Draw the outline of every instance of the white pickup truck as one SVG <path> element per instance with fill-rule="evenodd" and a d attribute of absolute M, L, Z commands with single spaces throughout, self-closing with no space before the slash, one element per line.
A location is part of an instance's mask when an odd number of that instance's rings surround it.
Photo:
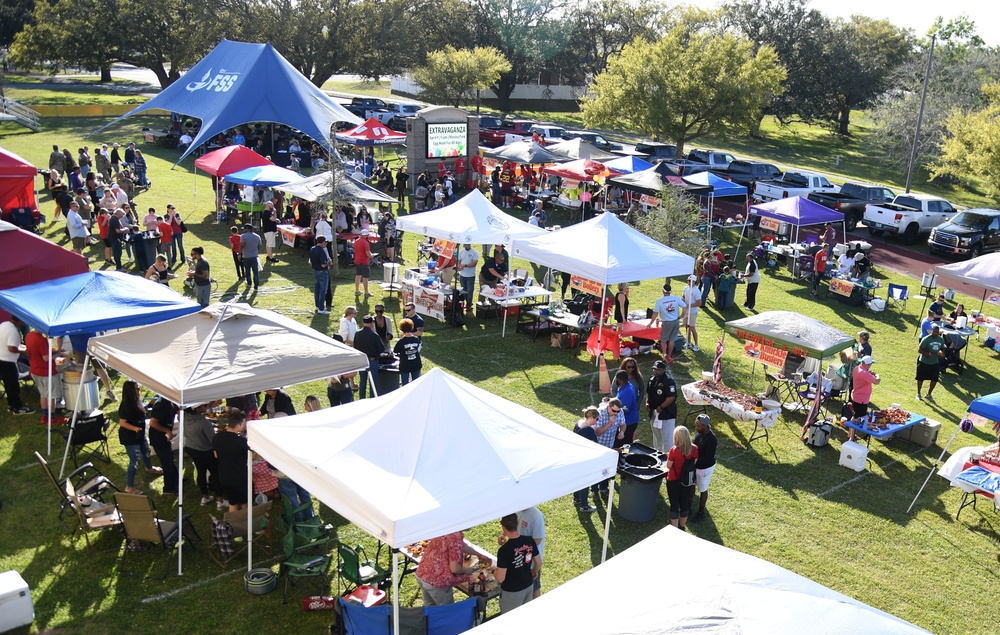
<path fill-rule="evenodd" d="M 390 121 L 393 117 L 398 117 L 404 120 L 415 115 L 422 107 L 419 104 L 411 103 L 388 103 L 385 110 L 376 111 L 371 114 L 382 123 L 388 125 Z"/>
<path fill-rule="evenodd" d="M 891 203 L 875 204 L 867 204 L 863 219 L 871 235 L 878 236 L 885 232 L 899 235 L 904 244 L 914 244 L 920 234 L 929 234 L 932 229 L 950 219 L 958 210 L 948 201 L 939 197 L 920 194 L 907 193 L 896 196 Z"/>
<path fill-rule="evenodd" d="M 797 196 L 806 197 L 813 192 L 836 193 L 841 189 L 834 185 L 824 176 L 820 174 L 806 171 L 786 171 L 780 179 L 761 180 L 757 181 L 753 194 L 754 198 L 764 202 Z"/>

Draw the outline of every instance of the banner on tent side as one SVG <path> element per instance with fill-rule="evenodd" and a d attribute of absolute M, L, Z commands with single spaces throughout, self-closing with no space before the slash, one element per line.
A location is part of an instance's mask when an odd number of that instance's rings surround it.
<path fill-rule="evenodd" d="M 757 361 L 772 367 L 783 368 L 787 357 L 787 351 L 778 349 L 758 342 L 749 341 L 744 344 L 743 353 L 744 357 L 753 361 Z"/>
<path fill-rule="evenodd" d="M 578 276 L 571 276 L 570 285 L 572 289 L 581 291 L 581 292 L 600 297 L 602 294 L 602 287 L 601 283 Z"/>
<path fill-rule="evenodd" d="M 431 252 L 447 260 L 452 259 L 457 243 L 440 239 L 435 241 L 432 247 Z"/>
<path fill-rule="evenodd" d="M 738 328 L 733 333 L 735 337 L 746 342 L 747 344 L 752 343 L 762 348 L 767 347 L 782 351 L 787 355 L 789 351 L 795 355 L 804 357 L 808 356 L 809 352 L 798 346 L 789 346 L 776 341 L 772 339 L 753 332 Z"/>
<path fill-rule="evenodd" d="M 830 292 L 847 297 L 850 297 L 853 292 L 854 284 L 844 280 L 834 278 L 830 280 Z"/>
<path fill-rule="evenodd" d="M 761 217 L 760 224 L 760 228 L 764 230 L 773 231 L 777 231 L 780 229 L 781 221 L 777 219 L 766 217 Z"/>
<path fill-rule="evenodd" d="M 660 199 L 656 197 L 643 194 L 645 195 L 641 195 L 639 200 L 641 204 L 649 206 L 658 206 L 660 203 Z"/>
<path fill-rule="evenodd" d="M 404 293 L 404 302 L 412 302 L 415 306 L 416 312 L 440 320 L 445 320 L 445 303 L 446 295 L 440 291 L 418 287 L 411 293 Z"/>

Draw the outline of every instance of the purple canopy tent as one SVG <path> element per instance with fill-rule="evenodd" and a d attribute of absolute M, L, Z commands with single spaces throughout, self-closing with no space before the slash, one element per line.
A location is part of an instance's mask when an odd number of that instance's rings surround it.
<path fill-rule="evenodd" d="M 796 227 L 795 242 L 798 242 L 798 228 L 802 226 L 839 222 L 843 224 L 844 237 L 846 241 L 846 223 L 844 214 L 803 197 L 796 196 L 777 200 L 766 203 L 750 206 L 749 213 L 791 224 Z M 742 233 L 740 240 L 734 260 L 738 254 L 742 239 Z"/>

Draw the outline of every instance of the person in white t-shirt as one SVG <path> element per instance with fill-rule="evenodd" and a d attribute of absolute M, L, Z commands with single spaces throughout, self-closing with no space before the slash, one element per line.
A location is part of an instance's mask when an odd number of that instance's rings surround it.
<path fill-rule="evenodd" d="M 682 299 L 686 305 L 683 315 L 683 322 L 685 329 L 685 336 L 687 340 L 684 346 L 696 352 L 700 350 L 698 343 L 698 335 L 696 325 L 697 316 L 702 302 L 702 296 L 701 291 L 697 288 L 698 278 L 695 274 L 691 274 L 688 279 L 688 284 L 682 293 Z"/>
<path fill-rule="evenodd" d="M 19 329 L 24 324 L 19 318 L 11 316 L 9 320 L 0 323 L 0 379 L 3 383 L 10 412 L 16 415 L 32 414 L 34 411 L 23 403 L 20 396 L 21 391 L 17 363 L 19 357 L 25 350 Z"/>
<path fill-rule="evenodd" d="M 473 309 L 473 295 L 475 290 L 477 270 L 479 262 L 479 253 L 469 244 L 464 244 L 462 249 L 456 253 L 456 266 L 459 272 L 459 277 L 461 286 L 465 294 L 467 313 L 472 313 Z"/>
<path fill-rule="evenodd" d="M 518 521 L 518 531 L 521 536 L 530 536 L 535 542 L 538 548 L 539 556 L 544 564 L 545 521 L 544 516 L 540 510 L 536 507 L 531 507 L 517 513 Z M 533 588 L 532 599 L 540 597 L 541 581 L 540 572 L 533 580 Z"/>

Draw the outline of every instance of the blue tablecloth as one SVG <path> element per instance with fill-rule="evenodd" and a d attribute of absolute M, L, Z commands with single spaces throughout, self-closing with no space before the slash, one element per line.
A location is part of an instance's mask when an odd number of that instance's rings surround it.
<path fill-rule="evenodd" d="M 846 427 L 869 435 L 877 439 L 883 439 L 890 436 L 895 433 L 918 424 L 926 420 L 926 417 L 911 412 L 910 418 L 903 424 L 890 424 L 888 428 L 877 430 L 872 430 L 861 425 L 855 424 L 852 420 L 848 420 L 845 424 Z"/>
<path fill-rule="evenodd" d="M 964 482 L 978 489 L 994 495 L 1000 493 L 1000 474 L 992 472 L 980 466 L 977 465 L 964 470 L 955 479 Z"/>

